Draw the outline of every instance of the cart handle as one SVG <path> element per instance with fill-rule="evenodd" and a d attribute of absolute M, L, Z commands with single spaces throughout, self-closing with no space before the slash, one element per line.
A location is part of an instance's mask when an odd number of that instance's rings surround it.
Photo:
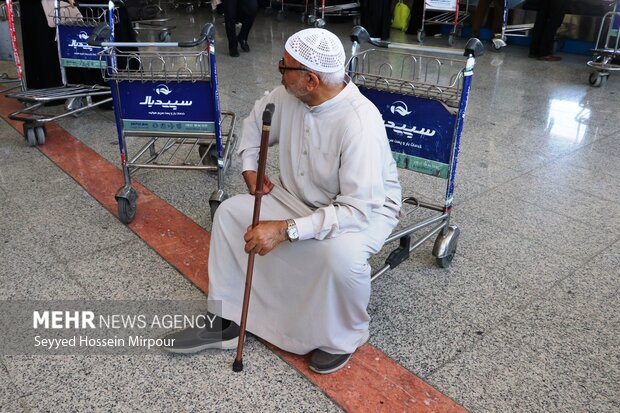
<path fill-rule="evenodd" d="M 82 2 L 75 1 L 75 7 L 83 7 L 104 8 L 108 9 L 108 5 L 101 3 L 85 3 L 87 2 L 82 3 Z M 122 0 L 113 0 L 115 7 L 124 6 L 126 1 Z M 59 2 L 63 2 L 69 4 L 69 0 L 59 0 Z"/>
<path fill-rule="evenodd" d="M 175 47 L 190 48 L 200 45 L 206 41 L 206 40 L 213 41 L 215 28 L 212 23 L 208 23 L 203 26 L 199 37 L 195 40 L 178 42 L 109 42 L 112 32 L 111 27 L 107 24 L 103 23 L 96 27 L 88 40 L 88 45 L 99 47 Z"/>
<path fill-rule="evenodd" d="M 371 39 L 371 38 L 367 30 L 363 27 L 358 25 L 354 27 L 350 36 L 352 42 L 360 44 L 367 42 L 377 47 L 384 48 L 389 48 L 414 51 L 418 51 L 442 54 L 471 56 L 478 57 L 484 54 L 484 47 L 481 41 L 476 38 L 472 38 L 467 42 L 464 53 L 460 51 L 451 48 L 439 47 L 422 46 L 403 43 L 394 43 L 386 41 Z"/>

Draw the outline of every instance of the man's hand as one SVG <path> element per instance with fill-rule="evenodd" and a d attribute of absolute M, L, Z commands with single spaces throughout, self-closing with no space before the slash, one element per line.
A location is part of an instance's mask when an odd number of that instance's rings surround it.
<path fill-rule="evenodd" d="M 286 231 L 288 227 L 286 220 L 282 221 L 260 221 L 258 225 L 254 228 L 249 226 L 245 235 L 244 236 L 244 240 L 246 241 L 245 250 L 246 253 L 254 252 L 262 256 L 268 253 L 280 244 L 288 239 Z"/>
<path fill-rule="evenodd" d="M 250 194 L 254 195 L 256 189 L 257 171 L 245 170 L 242 174 Z M 273 184 L 265 174 L 263 182 L 263 193 L 266 194 L 270 192 L 273 188 Z"/>

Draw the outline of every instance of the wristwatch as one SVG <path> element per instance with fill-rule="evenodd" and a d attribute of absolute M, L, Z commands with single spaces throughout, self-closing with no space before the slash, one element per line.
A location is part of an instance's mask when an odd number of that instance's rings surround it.
<path fill-rule="evenodd" d="M 286 220 L 287 224 L 287 236 L 290 242 L 294 242 L 299 240 L 299 236 L 297 227 L 295 221 L 292 219 L 288 219 Z"/>

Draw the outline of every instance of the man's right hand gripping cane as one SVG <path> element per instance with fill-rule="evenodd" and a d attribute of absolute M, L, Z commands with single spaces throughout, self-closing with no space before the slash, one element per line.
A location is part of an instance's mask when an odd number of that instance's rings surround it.
<path fill-rule="evenodd" d="M 246 253 L 254 252 L 262 256 L 266 254 L 278 246 L 279 244 L 288 240 L 286 233 L 287 227 L 286 221 L 260 221 L 258 225 L 254 228 L 250 225 L 247 229 L 244 239 L 246 241 L 245 248 Z M 256 186 L 257 172 L 248 170 L 242 173 L 250 194 L 254 194 Z M 273 184 L 265 174 L 262 193 L 267 194 L 273 189 Z"/>

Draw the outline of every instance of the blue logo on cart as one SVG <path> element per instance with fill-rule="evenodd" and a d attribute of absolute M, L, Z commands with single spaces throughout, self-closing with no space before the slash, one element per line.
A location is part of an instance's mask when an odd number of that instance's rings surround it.
<path fill-rule="evenodd" d="M 157 86 L 155 90 L 157 94 L 169 95 L 172 92 L 167 85 L 163 84 L 161 84 Z"/>
<path fill-rule="evenodd" d="M 391 113 L 397 113 L 402 116 L 406 116 L 412 113 L 413 112 L 409 111 L 407 106 L 405 102 L 399 101 L 395 101 L 397 102 L 393 102 L 390 108 Z"/>
<path fill-rule="evenodd" d="M 78 34 L 77 32 L 77 39 L 72 39 L 68 46 L 72 47 L 75 49 L 79 48 L 84 49 L 90 51 L 92 51 L 94 47 L 89 45 L 87 42 L 88 37 L 89 39 L 89 34 L 85 31 L 81 30 Z M 79 40 L 83 40 L 84 41 L 79 41 Z"/>
<path fill-rule="evenodd" d="M 164 109 L 171 109 L 175 111 L 180 107 L 192 106 L 193 100 L 187 100 L 157 99 L 153 99 L 152 95 L 147 95 L 142 102 L 139 102 L 139 105 L 145 105 L 149 108 L 156 107 L 160 107 Z M 160 94 L 167 95 L 171 94 L 172 92 L 167 85 L 161 84 L 154 89 L 156 94 Z"/>

